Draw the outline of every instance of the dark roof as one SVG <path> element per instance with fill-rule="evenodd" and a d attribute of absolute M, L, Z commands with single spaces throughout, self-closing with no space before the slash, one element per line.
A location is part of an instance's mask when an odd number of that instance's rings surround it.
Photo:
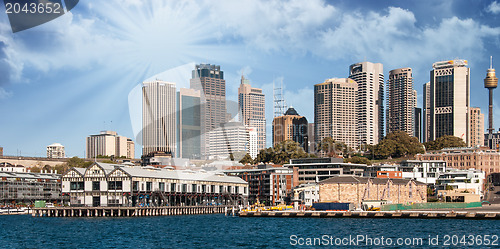
<path fill-rule="evenodd" d="M 298 112 L 292 107 L 290 107 L 285 113 L 284 115 L 294 115 L 299 116 Z"/>

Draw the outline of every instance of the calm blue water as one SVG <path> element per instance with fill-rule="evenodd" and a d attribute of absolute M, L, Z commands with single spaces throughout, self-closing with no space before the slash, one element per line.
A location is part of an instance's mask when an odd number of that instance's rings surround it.
<path fill-rule="evenodd" d="M 428 236 L 438 237 L 439 247 L 445 248 L 454 247 L 463 247 L 459 240 L 452 241 L 451 235 L 456 235 L 454 239 L 461 239 L 463 235 L 470 236 L 464 243 L 472 243 L 470 239 L 475 238 L 479 235 L 500 235 L 500 221 L 464 220 L 426 220 L 404 219 L 364 219 L 270 218 L 242 218 L 219 215 L 175 216 L 127 218 L 36 218 L 26 215 L 0 216 L 0 248 L 7 248 L 314 248 L 351 248 L 356 246 L 346 240 L 349 236 L 355 237 L 359 235 L 372 240 L 372 246 L 368 246 L 360 239 L 358 245 L 364 245 L 371 248 L 381 241 L 381 237 L 392 239 L 393 245 L 385 248 L 428 248 Z M 398 238 L 404 239 L 422 238 L 424 245 L 396 246 Z M 500 246 L 487 246 L 474 244 L 471 248 L 499 248 Z M 311 244 L 317 237 L 315 246 L 299 246 L 298 244 L 307 243 L 308 237 Z M 448 246 L 443 245 L 446 234 L 450 237 Z M 345 246 L 335 246 L 335 238 L 339 244 L 343 238 Z M 318 242 L 322 238 L 331 238 L 327 236 L 331 236 L 333 240 Z"/>

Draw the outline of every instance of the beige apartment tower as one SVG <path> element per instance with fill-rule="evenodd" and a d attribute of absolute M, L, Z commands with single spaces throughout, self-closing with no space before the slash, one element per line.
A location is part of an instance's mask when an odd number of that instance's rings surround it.
<path fill-rule="evenodd" d="M 142 87 L 143 113 L 143 125 L 142 132 L 143 156 L 147 155 L 154 152 L 164 152 L 173 156 L 175 155 L 176 141 L 176 90 L 175 83 L 158 80 L 150 82 L 144 82 Z"/>
<path fill-rule="evenodd" d="M 329 79 L 323 83 L 317 84 L 314 87 L 315 98 L 314 113 L 315 122 L 314 125 L 315 142 L 319 143 L 325 138 L 330 137 L 337 141 L 343 142 L 352 148 L 356 148 L 359 144 L 357 103 L 358 91 L 358 85 L 353 79 L 347 78 Z"/>
<path fill-rule="evenodd" d="M 265 107 L 265 96 L 262 91 L 262 89 L 256 88 L 251 87 L 249 80 L 244 78 L 243 74 L 241 77 L 241 83 L 238 89 L 238 101 L 240 112 L 240 120 L 245 126 L 250 128 L 254 128 L 257 133 L 257 151 L 259 151 L 266 148 L 266 130 Z"/>
<path fill-rule="evenodd" d="M 122 157 L 131 158 L 135 158 L 135 145 L 133 141 L 129 138 L 123 136 L 119 136 L 116 132 L 112 131 L 101 131 L 100 134 L 92 135 L 86 138 L 86 150 L 87 158 L 95 158 L 101 156 L 105 156 L 109 157 L 113 156 L 116 158 Z"/>
<path fill-rule="evenodd" d="M 380 63 L 362 62 L 351 65 L 349 71 L 349 78 L 353 79 L 358 85 L 357 107 L 358 115 L 358 131 L 360 143 L 364 144 L 373 145 L 377 144 L 384 136 L 384 109 L 383 105 L 384 89 L 384 84 L 383 65 Z"/>
<path fill-rule="evenodd" d="M 411 136 L 415 136 L 415 128 L 414 126 L 416 102 L 416 92 L 413 88 L 412 68 L 401 68 L 392 70 L 389 73 L 389 78 L 387 82 L 387 113 L 386 117 L 387 133 L 390 133 L 396 131 L 403 131 Z"/>
<path fill-rule="evenodd" d="M 445 135 L 452 135 L 463 139 L 467 146 L 471 146 L 470 135 L 470 109 L 469 111 L 470 103 L 470 70 L 467 66 L 468 64 L 466 60 L 460 60 L 443 61 L 434 63 L 430 79 L 430 123 L 429 140 L 431 141 Z"/>
<path fill-rule="evenodd" d="M 431 141 L 430 139 L 431 127 L 430 123 L 431 119 L 431 115 L 430 86 L 430 82 L 428 82 L 424 84 L 423 89 L 423 115 L 422 113 L 423 125 L 422 130 L 423 132 L 422 137 L 422 141 L 420 142 L 427 142 Z"/>
<path fill-rule="evenodd" d="M 484 113 L 481 113 L 481 109 L 478 107 L 471 107 L 470 110 L 470 145 L 471 147 L 480 146 L 484 146 Z"/>

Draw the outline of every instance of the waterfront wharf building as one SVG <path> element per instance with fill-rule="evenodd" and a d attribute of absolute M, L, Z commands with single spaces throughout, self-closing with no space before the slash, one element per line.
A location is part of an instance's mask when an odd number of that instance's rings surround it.
<path fill-rule="evenodd" d="M 236 152 L 242 152 L 249 153 L 249 129 L 239 122 L 229 122 L 224 124 L 219 127 L 212 130 L 205 134 L 208 139 L 207 142 L 208 142 L 207 153 L 209 159 L 227 159 Z"/>
<path fill-rule="evenodd" d="M 177 93 L 177 136 L 177 157 L 181 158 L 196 159 L 200 159 L 201 157 L 201 92 L 197 90 L 182 88 Z"/>
<path fill-rule="evenodd" d="M 311 207 L 313 203 L 319 202 L 319 185 L 317 184 L 303 184 L 294 188 L 293 191 L 294 194 L 293 197 L 298 197 L 298 198 L 304 206 Z"/>
<path fill-rule="evenodd" d="M 370 175 L 369 169 L 371 168 L 364 164 L 343 163 L 343 158 L 304 158 L 302 159 L 291 159 L 289 163 L 282 166 L 292 168 L 298 179 L 298 184 L 304 184 L 317 183 L 323 180 L 339 175 L 345 175 L 368 176 Z"/>
<path fill-rule="evenodd" d="M 176 144 L 176 90 L 175 83 L 158 80 L 150 82 L 143 82 L 142 91 L 142 143 L 143 147 L 142 154 L 143 156 L 155 152 L 163 152 L 175 155 Z"/>
<path fill-rule="evenodd" d="M 86 150 L 87 158 L 95 158 L 101 156 L 105 156 L 109 157 L 113 156 L 116 158 L 125 157 L 131 159 L 135 157 L 135 145 L 133 141 L 129 138 L 123 136 L 119 136 L 116 132 L 112 131 L 101 131 L 100 134 L 92 135 L 86 138 Z"/>
<path fill-rule="evenodd" d="M 238 89 L 238 103 L 240 111 L 240 120 L 246 127 L 250 127 L 255 129 L 257 133 L 257 151 L 259 151 L 266 148 L 266 130 L 265 107 L 265 96 L 260 88 L 251 87 L 249 80 L 244 78 L 243 74 L 241 77 L 241 83 Z"/>
<path fill-rule="evenodd" d="M 398 131 L 404 131 L 410 136 L 415 136 L 415 109 L 417 105 L 416 100 L 416 92 L 413 88 L 412 68 L 401 68 L 392 70 L 389 73 L 389 78 L 387 82 L 387 112 L 386 119 L 387 133 Z"/>
<path fill-rule="evenodd" d="M 348 79 L 328 79 L 323 83 L 314 85 L 315 96 L 314 115 L 314 131 L 316 144 L 320 143 L 324 138 L 331 137 L 335 141 L 343 142 L 351 148 L 355 148 L 359 145 L 357 100 L 358 94 L 358 85 L 354 80 L 347 78 Z"/>
<path fill-rule="evenodd" d="M 448 61 L 443 61 L 434 63 L 430 78 L 430 88 L 429 92 L 430 96 L 430 123 L 428 141 L 431 141 L 445 135 L 452 135 L 463 139 L 467 146 L 470 146 L 470 109 L 470 69 L 467 67 L 468 63 L 466 60 L 452 60 Z"/>
<path fill-rule="evenodd" d="M 500 173 L 500 154 L 497 150 L 492 150 L 486 147 L 482 147 L 476 146 L 477 147 L 453 148 L 446 148 L 441 150 L 429 151 L 424 154 L 418 154 L 414 157 L 418 160 L 441 160 L 446 162 L 446 168 L 448 169 L 453 168 L 463 170 L 472 169 L 470 168 L 481 170 L 485 172 L 487 176 L 493 173 Z"/>
<path fill-rule="evenodd" d="M 43 200 L 50 202 L 62 202 L 61 191 L 61 175 L 54 173 L 42 173 L 20 172 L 14 172 L 0 171 L 0 205 L 8 205 L 14 203 L 23 203 L 32 204 L 36 201 Z"/>
<path fill-rule="evenodd" d="M 296 110 L 292 106 L 281 116 L 275 117 L 272 124 L 273 146 L 279 143 L 287 140 L 291 140 L 297 142 L 303 148 L 305 152 L 309 152 L 308 149 L 308 124 L 307 120 L 304 116 L 300 116 Z"/>
<path fill-rule="evenodd" d="M 471 147 L 480 146 L 484 146 L 484 115 L 479 107 L 471 107 L 470 110 L 470 133 L 469 131 L 470 137 L 470 145 Z"/>
<path fill-rule="evenodd" d="M 249 183 L 249 187 L 248 200 L 251 205 L 257 202 L 268 206 L 288 203 L 292 188 L 296 185 L 296 179 L 294 180 L 292 169 L 284 167 L 274 167 L 267 165 L 259 165 L 257 169 L 250 169 L 228 170 L 222 171 L 230 176 L 237 176 Z"/>
<path fill-rule="evenodd" d="M 319 194 L 320 202 L 332 202 L 351 203 L 360 208 L 363 201 L 387 201 L 387 203 L 396 204 L 427 203 L 427 188 L 426 184 L 417 181 L 405 179 L 375 178 L 352 176 L 337 176 L 319 182 Z"/>
<path fill-rule="evenodd" d="M 227 122 L 228 120 L 226 97 L 226 83 L 224 79 L 224 74 L 219 65 L 203 64 L 195 65 L 195 69 L 192 72 L 192 77 L 190 80 L 190 88 L 201 91 L 201 111 L 200 109 L 201 117 L 201 149 L 202 158 L 208 158 L 208 154 L 209 138 L 205 135 L 209 132 L 221 126 L 220 125 Z"/>
<path fill-rule="evenodd" d="M 47 154 L 47 158 L 65 158 L 65 150 L 64 146 L 59 143 L 54 143 L 46 147 Z"/>
<path fill-rule="evenodd" d="M 174 170 L 170 168 L 157 168 L 149 166 L 144 167 L 119 164 L 109 164 L 96 162 L 87 168 L 72 168 L 62 176 L 62 195 L 70 197 L 70 206 L 185 206 L 208 205 L 232 205 L 245 204 L 248 196 L 248 183 L 237 177 L 227 176 L 223 173 L 183 170 Z"/>
<path fill-rule="evenodd" d="M 384 95 L 384 83 L 383 66 L 381 63 L 361 62 L 350 66 L 349 71 L 349 78 L 353 79 L 358 85 L 357 105 L 358 115 L 357 121 L 358 123 L 358 133 L 362 144 L 376 145 L 384 136 L 384 109 L 383 105 Z"/>

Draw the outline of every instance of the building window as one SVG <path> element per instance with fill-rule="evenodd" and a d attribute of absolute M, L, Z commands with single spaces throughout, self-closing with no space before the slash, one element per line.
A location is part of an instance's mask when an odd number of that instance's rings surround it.
<path fill-rule="evenodd" d="M 159 190 L 163 192 L 165 191 L 165 183 L 164 182 L 160 182 L 159 185 Z"/>
<path fill-rule="evenodd" d="M 195 193 L 196 191 L 197 193 L 197 185 L 196 184 L 192 184 L 192 187 L 191 192 Z"/>
<path fill-rule="evenodd" d="M 182 184 L 182 191 L 183 193 L 187 192 L 187 184 Z"/>
<path fill-rule="evenodd" d="M 206 193 L 206 185 L 202 185 L 202 193 Z"/>
<path fill-rule="evenodd" d="M 176 183 L 171 183 L 171 186 L 170 191 L 172 192 L 176 192 Z"/>
<path fill-rule="evenodd" d="M 108 190 L 122 190 L 122 181 L 109 181 L 108 184 Z"/>
<path fill-rule="evenodd" d="M 215 193 L 216 189 L 215 191 L 215 185 L 211 185 L 211 193 Z"/>
<path fill-rule="evenodd" d="M 84 182 L 70 182 L 70 190 L 84 190 Z"/>
<path fill-rule="evenodd" d="M 146 191 L 151 191 L 152 189 L 152 182 L 146 182 Z"/>
<path fill-rule="evenodd" d="M 139 186 L 139 182 L 137 181 L 133 181 L 133 191 L 138 191 L 139 189 L 138 190 Z"/>
<path fill-rule="evenodd" d="M 92 190 L 95 191 L 99 191 L 100 189 L 100 182 L 98 181 L 93 181 L 92 184 Z"/>

